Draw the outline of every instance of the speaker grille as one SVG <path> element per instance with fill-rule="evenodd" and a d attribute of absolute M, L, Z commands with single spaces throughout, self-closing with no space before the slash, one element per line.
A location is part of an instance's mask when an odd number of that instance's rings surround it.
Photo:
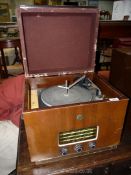
<path fill-rule="evenodd" d="M 59 146 L 71 145 L 72 144 L 84 142 L 95 140 L 96 140 L 98 136 L 98 132 L 99 128 L 98 126 L 94 126 L 92 127 L 83 128 L 81 129 L 68 131 L 64 132 L 60 132 L 59 135 Z"/>

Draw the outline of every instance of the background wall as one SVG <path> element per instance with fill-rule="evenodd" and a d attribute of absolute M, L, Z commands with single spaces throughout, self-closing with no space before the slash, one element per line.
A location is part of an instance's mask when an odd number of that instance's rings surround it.
<path fill-rule="evenodd" d="M 113 9 L 112 20 L 123 20 L 123 17 L 127 15 L 129 15 L 129 19 L 127 20 L 131 20 L 131 0 L 121 0 L 117 1 L 114 1 Z"/>

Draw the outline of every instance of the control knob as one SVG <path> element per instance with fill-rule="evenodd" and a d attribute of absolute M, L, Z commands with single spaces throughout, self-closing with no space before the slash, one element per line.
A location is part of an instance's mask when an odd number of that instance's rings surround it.
<path fill-rule="evenodd" d="M 74 148 L 75 151 L 79 153 L 80 151 L 81 153 L 83 149 L 81 144 L 76 144 Z"/>
<path fill-rule="evenodd" d="M 65 147 L 61 148 L 61 153 L 63 156 L 67 155 L 68 151 L 69 150 Z"/>
<path fill-rule="evenodd" d="M 96 147 L 96 142 L 89 142 L 88 144 L 90 149 L 92 149 Z"/>

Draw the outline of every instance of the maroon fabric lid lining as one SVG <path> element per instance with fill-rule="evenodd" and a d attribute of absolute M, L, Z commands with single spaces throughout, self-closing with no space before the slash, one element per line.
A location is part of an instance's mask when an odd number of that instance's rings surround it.
<path fill-rule="evenodd" d="M 29 74 L 47 73 L 56 72 L 54 73 L 67 72 L 71 72 L 79 70 L 83 71 L 94 70 L 95 61 L 93 57 L 94 55 L 94 49 L 96 33 L 96 23 L 97 11 L 94 13 L 62 13 L 53 12 L 55 13 L 45 12 L 46 13 L 40 12 L 31 12 L 25 11 L 27 12 L 22 13 L 22 24 L 23 28 L 24 40 L 26 55 L 28 71 Z"/>

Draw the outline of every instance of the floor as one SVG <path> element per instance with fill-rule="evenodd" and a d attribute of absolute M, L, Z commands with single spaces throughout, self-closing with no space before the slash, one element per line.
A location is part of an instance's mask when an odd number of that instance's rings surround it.
<path fill-rule="evenodd" d="M 11 77 L 23 74 L 24 73 L 23 66 L 24 65 L 20 64 L 16 63 L 17 64 L 7 66 L 8 73 L 8 78 Z M 2 73 L 1 71 L 0 78 L 3 78 L 1 79 L 7 78 L 7 77 L 4 73 L 4 69 Z"/>
<path fill-rule="evenodd" d="M 9 76 L 10 75 L 14 75 L 14 76 L 24 73 L 22 64 L 16 64 L 8 66 L 7 67 Z"/>

